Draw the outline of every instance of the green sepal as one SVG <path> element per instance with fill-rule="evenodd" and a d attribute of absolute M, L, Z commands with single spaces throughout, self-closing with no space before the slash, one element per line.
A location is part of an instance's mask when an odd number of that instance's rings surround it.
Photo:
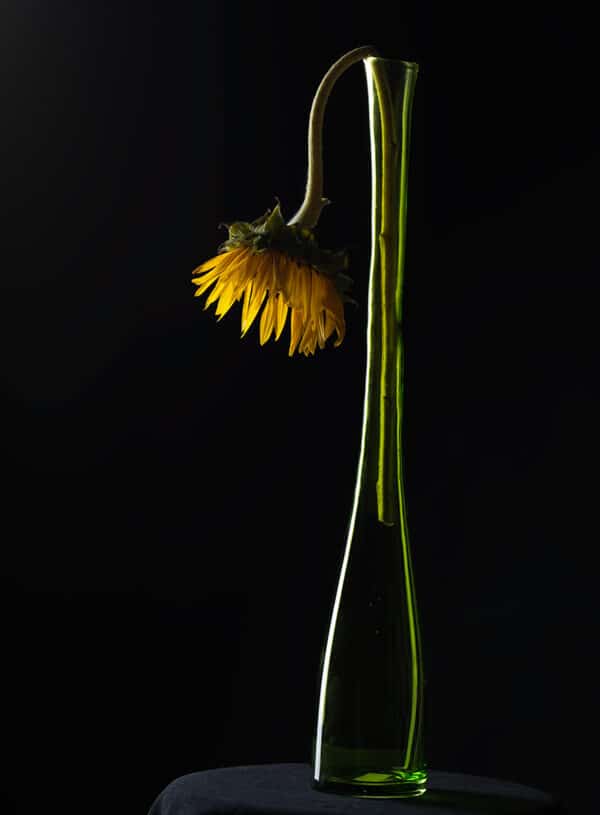
<path fill-rule="evenodd" d="M 278 250 L 313 267 L 322 274 L 333 278 L 337 289 L 344 299 L 349 300 L 347 294 L 352 284 L 352 279 L 343 273 L 348 267 L 348 255 L 345 250 L 335 251 L 320 248 L 312 231 L 298 224 L 287 225 L 284 219 L 278 202 L 272 210 L 267 210 L 262 216 L 251 222 L 238 221 L 231 224 L 226 224 L 230 237 L 218 247 L 220 252 L 242 247 L 250 247 L 257 253 L 271 249 Z"/>

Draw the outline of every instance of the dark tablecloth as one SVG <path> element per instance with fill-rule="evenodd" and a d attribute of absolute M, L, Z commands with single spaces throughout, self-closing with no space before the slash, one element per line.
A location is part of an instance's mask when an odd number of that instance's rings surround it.
<path fill-rule="evenodd" d="M 549 794 L 535 788 L 491 778 L 430 770 L 427 792 L 419 798 L 375 800 L 322 792 L 312 789 L 312 771 L 308 764 L 286 763 L 221 768 L 188 774 L 175 779 L 158 795 L 148 815 L 320 815 L 438 815 L 564 815 L 565 811 Z"/>

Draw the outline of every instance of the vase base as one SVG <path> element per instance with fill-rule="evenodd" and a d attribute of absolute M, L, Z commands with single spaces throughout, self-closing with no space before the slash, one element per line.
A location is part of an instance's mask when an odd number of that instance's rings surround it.
<path fill-rule="evenodd" d="M 367 772 L 351 777 L 330 777 L 320 780 L 315 779 L 313 783 L 314 788 L 320 791 L 365 798 L 412 798 L 420 796 L 426 791 L 427 773 L 420 771 L 411 772 L 403 771 L 395 771 L 391 773 L 385 772 Z"/>

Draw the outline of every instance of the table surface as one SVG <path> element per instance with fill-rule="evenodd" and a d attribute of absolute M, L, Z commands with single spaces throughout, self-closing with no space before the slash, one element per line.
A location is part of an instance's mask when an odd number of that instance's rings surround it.
<path fill-rule="evenodd" d="M 426 815 L 565 815 L 566 811 L 550 794 L 538 789 L 497 779 L 439 771 L 428 771 L 428 789 L 420 798 L 378 800 L 321 792 L 312 788 L 312 771 L 309 764 L 283 763 L 218 768 L 189 774 L 175 779 L 158 796 L 147 815 L 320 815 Z"/>

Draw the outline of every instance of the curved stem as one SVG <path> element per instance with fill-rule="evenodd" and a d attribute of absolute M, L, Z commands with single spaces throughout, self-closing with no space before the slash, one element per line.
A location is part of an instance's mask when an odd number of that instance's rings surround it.
<path fill-rule="evenodd" d="M 337 79 L 354 63 L 372 56 L 377 56 L 377 50 L 370 46 L 365 46 L 353 50 L 345 54 L 331 66 L 323 78 L 315 94 L 311 108 L 309 120 L 308 143 L 308 170 L 305 196 L 301 207 L 288 224 L 297 224 L 312 229 L 317 223 L 322 210 L 329 202 L 323 195 L 323 173 L 322 136 L 325 107 L 330 93 Z"/>

